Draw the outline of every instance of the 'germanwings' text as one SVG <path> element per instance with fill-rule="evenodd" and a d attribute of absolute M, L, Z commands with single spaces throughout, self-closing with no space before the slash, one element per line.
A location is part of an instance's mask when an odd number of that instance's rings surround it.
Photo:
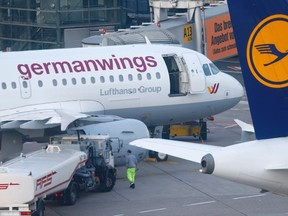
<path fill-rule="evenodd" d="M 113 70 L 135 69 L 139 72 L 145 72 L 148 67 L 156 67 L 157 63 L 154 57 L 152 56 L 128 57 L 121 57 L 119 58 L 112 54 L 110 59 L 92 59 L 82 60 L 68 61 L 46 62 L 42 63 L 22 64 L 18 64 L 17 68 L 22 77 L 27 79 L 31 79 L 34 75 L 51 74 L 79 73 L 86 72 L 104 71 Z"/>

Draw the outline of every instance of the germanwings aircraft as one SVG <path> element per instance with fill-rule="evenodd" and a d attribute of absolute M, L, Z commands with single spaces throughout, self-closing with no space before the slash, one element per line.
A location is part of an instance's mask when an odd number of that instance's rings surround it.
<path fill-rule="evenodd" d="M 288 0 L 252 0 L 242 1 L 228 0 L 228 4 L 232 21 L 234 31 L 249 103 L 257 140 L 229 146 L 223 147 L 163 140 L 159 139 L 150 139 L 138 140 L 131 143 L 134 145 L 158 151 L 196 162 L 200 163 L 202 167 L 201 172 L 217 176 L 263 189 L 265 191 L 270 191 L 274 193 L 288 195 L 288 159 L 287 155 L 288 149 L 288 132 L 287 128 L 288 116 L 288 19 L 287 10 L 288 12 Z"/>
<path fill-rule="evenodd" d="M 85 48 L 30 51 L 1 53 L 0 58 L 2 75 L 0 85 L 1 97 L 0 112 L 1 132 L 0 161 L 7 159 L 10 155 L 21 151 L 23 140 L 44 140 L 50 136 L 66 132 L 73 128 L 81 126 L 84 131 L 95 134 L 105 132 L 103 128 L 109 128 L 109 132 L 121 132 L 125 127 L 134 128 L 139 127 L 139 120 L 148 126 L 167 125 L 178 122 L 184 122 L 201 119 L 224 111 L 236 105 L 243 95 L 243 88 L 234 78 L 219 71 L 215 65 L 204 56 L 194 51 L 175 46 L 145 44 L 144 45 L 111 46 L 95 48 Z M 137 138 L 147 137 L 147 132 L 143 131 L 142 136 Z M 135 121 L 125 121 L 127 117 Z M 97 127 L 95 123 L 106 125 Z"/>

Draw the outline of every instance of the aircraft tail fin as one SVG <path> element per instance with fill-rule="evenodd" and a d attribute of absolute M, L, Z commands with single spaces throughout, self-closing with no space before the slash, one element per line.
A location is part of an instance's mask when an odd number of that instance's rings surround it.
<path fill-rule="evenodd" d="M 258 139 L 263 139 L 288 136 L 287 124 L 288 120 L 288 14 L 288 0 L 248 0 L 244 1 L 228 0 L 228 5 L 235 37 L 248 99 L 256 137 Z"/>

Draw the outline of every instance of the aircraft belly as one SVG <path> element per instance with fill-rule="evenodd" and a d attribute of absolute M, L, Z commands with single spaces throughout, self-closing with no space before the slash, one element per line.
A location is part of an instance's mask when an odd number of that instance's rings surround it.
<path fill-rule="evenodd" d="M 185 122 L 207 117 L 217 114 L 229 108 L 231 108 L 239 102 L 239 98 L 232 98 L 223 100 L 192 103 L 181 104 L 177 103 L 170 105 L 165 105 L 146 107 L 135 107 L 119 109 L 105 110 L 105 114 L 116 115 L 125 118 L 134 118 L 142 121 L 149 126 L 156 125 L 165 125 L 173 123 L 181 122 Z M 168 115 L 171 118 L 167 118 Z"/>

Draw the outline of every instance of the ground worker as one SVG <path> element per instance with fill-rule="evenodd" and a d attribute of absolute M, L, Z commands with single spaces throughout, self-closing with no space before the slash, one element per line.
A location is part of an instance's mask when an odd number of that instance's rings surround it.
<path fill-rule="evenodd" d="M 127 153 L 126 162 L 127 174 L 127 178 L 130 184 L 130 188 L 134 189 L 135 187 L 135 180 L 137 168 L 137 160 L 135 156 L 133 155 L 131 150 L 128 150 Z"/>

